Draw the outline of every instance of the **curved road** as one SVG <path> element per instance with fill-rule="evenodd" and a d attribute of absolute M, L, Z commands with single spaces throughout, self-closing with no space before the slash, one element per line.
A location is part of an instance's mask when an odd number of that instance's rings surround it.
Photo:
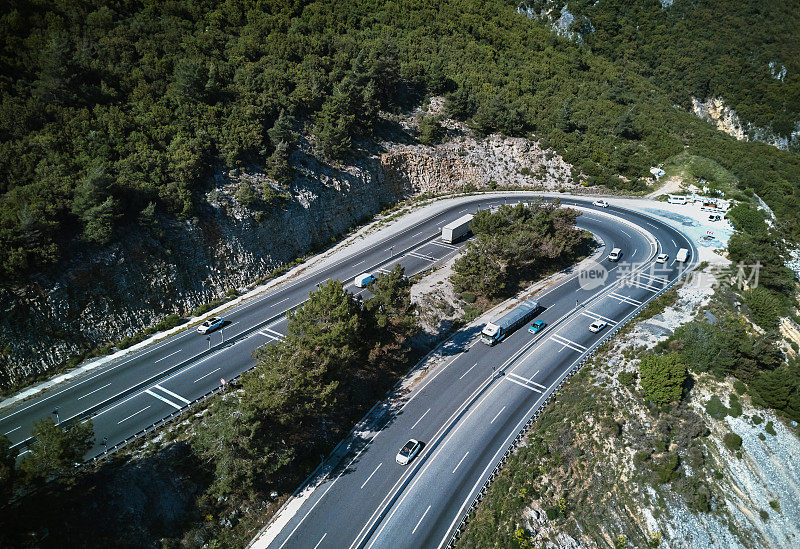
<path fill-rule="evenodd" d="M 461 331 L 444 347 L 451 358 L 430 372 L 420 386 L 401 398 L 380 405 L 384 412 L 351 447 L 351 452 L 302 505 L 271 541 L 273 547 L 436 547 L 445 544 L 464 509 L 512 438 L 567 370 L 590 348 L 599 336 L 585 329 L 594 318 L 608 319 L 610 326 L 630 315 L 665 284 L 683 273 L 673 259 L 678 248 L 687 247 L 696 258 L 696 247 L 678 231 L 652 217 L 620 207 L 595 208 L 589 200 L 565 196 L 560 201 L 582 208 L 578 224 L 604 241 L 603 259 L 613 246 L 624 249 L 623 262 L 605 265 L 610 270 L 603 286 L 584 291 L 574 276 L 536 296 L 548 309 L 537 317 L 548 322 L 547 329 L 533 338 L 522 328 L 494 348 L 477 342 L 475 331 Z M 520 192 L 451 199 L 423 209 L 431 214 L 387 236 L 368 248 L 344 250 L 340 259 L 316 268 L 226 312 L 227 326 L 208 340 L 192 328 L 69 381 L 0 413 L 0 430 L 24 451 L 34 421 L 57 412 L 61 422 L 92 416 L 97 443 L 87 457 L 102 453 L 104 436 L 109 448 L 181 408 L 253 365 L 251 352 L 260 345 L 283 338 L 286 311 L 302 303 L 317 284 L 334 277 L 350 282 L 360 272 L 385 270 L 400 262 L 410 276 L 454 255 L 463 244 L 452 246 L 439 241 L 440 226 L 478 208 L 540 198 L 541 194 Z M 412 436 L 425 442 L 422 453 L 406 468 L 396 464 L 393 457 L 401 445 Z M 663 251 L 671 256 L 665 269 L 652 270 L 654 255 Z M 493 366 L 505 375 L 491 375 Z M 646 270 L 640 274 L 632 273 L 633 268 Z"/>
<path fill-rule="evenodd" d="M 609 274 L 603 286 L 583 290 L 576 275 L 534 296 L 548 308 L 536 318 L 547 321 L 547 329 L 533 337 L 523 328 L 492 348 L 480 343 L 474 330 L 457 334 L 445 349 L 446 360 L 428 373 L 420 385 L 401 397 L 388 400 L 348 442 L 348 455 L 330 470 L 326 468 L 323 481 L 271 529 L 256 541 L 256 547 L 439 547 L 446 545 L 470 502 L 517 433 L 575 363 L 579 362 L 603 336 L 588 331 L 588 325 L 597 318 L 609 322 L 607 330 L 629 317 L 669 282 L 682 275 L 684 266 L 673 262 L 678 248 L 688 247 L 696 257 L 696 248 L 683 234 L 651 218 L 628 210 L 612 208 L 602 211 L 587 211 L 577 222 L 605 242 L 600 257 Z M 394 455 L 410 437 L 426 443 L 420 455 L 406 468 L 395 463 Z M 609 263 L 605 258 L 612 247 L 621 247 L 627 261 Z M 671 255 L 667 265 L 656 265 L 653 260 L 658 252 Z M 587 207 L 586 201 L 567 198 L 562 203 Z"/>

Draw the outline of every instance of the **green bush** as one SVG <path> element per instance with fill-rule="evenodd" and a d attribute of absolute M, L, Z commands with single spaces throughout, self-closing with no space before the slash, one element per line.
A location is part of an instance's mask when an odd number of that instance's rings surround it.
<path fill-rule="evenodd" d="M 645 399 L 658 404 L 665 404 L 680 400 L 683 393 L 683 386 L 687 377 L 686 367 L 675 352 L 664 355 L 653 355 L 642 357 L 639 364 L 640 382 Z"/>
<path fill-rule="evenodd" d="M 768 421 L 766 425 L 764 431 L 773 436 L 777 436 L 777 432 L 775 431 L 773 421 Z"/>
<path fill-rule="evenodd" d="M 740 450 L 742 445 L 742 439 L 739 435 L 735 433 L 729 432 L 724 435 L 723 439 L 723 443 L 726 448 L 731 452 L 735 452 Z"/>
<path fill-rule="evenodd" d="M 742 415 L 742 406 L 738 397 L 735 393 L 730 395 L 729 400 L 729 409 L 728 411 L 730 416 L 737 418 Z"/>
<path fill-rule="evenodd" d="M 477 298 L 475 294 L 470 292 L 462 292 L 461 294 L 461 298 L 467 303 L 471 304 L 475 302 Z"/>
<path fill-rule="evenodd" d="M 720 420 L 724 419 L 729 413 L 728 408 L 724 406 L 720 399 L 717 395 L 713 395 L 706 405 L 705 410 L 711 417 L 715 419 Z"/>
<path fill-rule="evenodd" d="M 635 385 L 636 379 L 635 373 L 627 371 L 622 371 L 617 374 L 617 379 L 621 385 L 627 387 L 631 387 Z"/>
<path fill-rule="evenodd" d="M 742 395 L 745 394 L 746 390 L 746 386 L 742 381 L 738 379 L 734 381 L 733 386 L 735 390 L 738 395 Z"/>
<path fill-rule="evenodd" d="M 669 453 L 653 462 L 653 471 L 655 475 L 655 480 L 660 484 L 666 484 L 677 478 L 678 474 L 679 456 L 675 453 Z"/>

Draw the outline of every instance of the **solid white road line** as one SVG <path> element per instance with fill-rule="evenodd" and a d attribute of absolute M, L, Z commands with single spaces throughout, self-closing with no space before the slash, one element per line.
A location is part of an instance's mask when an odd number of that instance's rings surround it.
<path fill-rule="evenodd" d="M 182 351 L 180 349 L 162 358 L 155 361 L 153 362 L 156 363 L 160 362 L 180 352 Z"/>
<path fill-rule="evenodd" d="M 432 244 L 437 245 L 443 247 L 455 250 L 460 248 L 457 246 L 434 240 L 429 243 Z"/>
<path fill-rule="evenodd" d="M 216 372 L 222 369 L 220 368 L 218 368 L 210 372 L 195 380 L 194 383 L 196 383 L 202 380 Z"/>
<path fill-rule="evenodd" d="M 527 386 L 531 384 L 541 387 L 546 390 L 546 387 L 540 384 L 534 382 L 512 372 L 508 372 L 506 375 L 510 376 L 523 383 Z M 543 392 L 533 387 L 527 387 L 537 392 Z"/>
<path fill-rule="evenodd" d="M 414 424 L 411 428 L 412 431 L 417 425 L 425 416 L 430 410 L 431 409 L 430 407 L 427 411 L 420 416 L 420 417 Z"/>
<path fill-rule="evenodd" d="M 263 330 L 272 334 L 276 337 L 280 338 L 280 340 L 284 340 L 285 336 L 279 332 L 268 327 Z"/>
<path fill-rule="evenodd" d="M 477 367 L 477 361 L 476 363 L 462 374 L 459 378 L 459 380 L 463 379 L 476 365 Z"/>
<path fill-rule="evenodd" d="M 159 389 L 163 392 L 187 404 L 191 403 L 190 402 L 189 400 L 157 384 L 157 385 L 153 386 Z"/>
<path fill-rule="evenodd" d="M 625 303 L 638 306 L 642 304 L 642 302 L 633 298 L 619 294 L 615 292 L 612 292 L 607 295 L 613 298 Z"/>
<path fill-rule="evenodd" d="M 274 305 L 278 305 L 287 301 L 291 298 L 289 297 L 287 297 L 273 304 Z"/>
<path fill-rule="evenodd" d="M 587 311 L 583 310 L 581 314 L 589 318 L 596 320 L 602 320 L 607 322 L 612 325 L 616 325 L 617 322 L 609 318 L 591 311 Z"/>
<path fill-rule="evenodd" d="M 315 549 L 317 549 L 323 541 L 327 535 L 327 532 L 323 534 L 323 535 L 317 543 L 314 548 Z"/>
<path fill-rule="evenodd" d="M 627 287 L 628 286 L 634 287 L 652 292 L 657 292 L 661 289 L 637 280 L 630 280 L 626 282 Z"/>
<path fill-rule="evenodd" d="M 407 256 L 409 256 L 421 259 L 432 262 L 437 261 L 437 259 L 430 256 L 427 256 L 416 252 L 410 251 L 412 252 L 408 252 Z"/>
<path fill-rule="evenodd" d="M 494 422 L 499 416 L 506 408 L 506 406 L 503 406 L 503 407 L 490 422 L 490 424 L 493 424 Z"/>
<path fill-rule="evenodd" d="M 453 470 L 452 473 L 454 474 L 459 467 L 469 454 L 469 451 L 467 451 L 463 457 L 461 459 Z"/>
<path fill-rule="evenodd" d="M 564 347 L 565 348 L 569 348 L 577 352 L 584 352 L 586 349 L 586 347 L 576 343 L 564 337 L 557 334 L 554 334 L 549 338 L 553 341 L 563 346 L 562 351 Z"/>
<path fill-rule="evenodd" d="M 532 387 L 526 384 L 521 382 L 514 379 L 508 375 L 506 375 L 502 378 L 510 382 L 514 383 L 527 389 L 535 392 L 542 393 L 542 391 L 534 387 Z"/>
<path fill-rule="evenodd" d="M 148 409 L 152 406 L 149 405 L 119 421 L 118 425 L 131 418 Z"/>
<path fill-rule="evenodd" d="M 382 462 L 381 462 L 363 483 L 360 488 L 363 489 L 364 487 L 369 481 L 372 477 L 382 465 Z"/>
<path fill-rule="evenodd" d="M 414 528 L 411 533 L 412 535 L 415 533 L 422 521 L 424 519 L 431 507 L 430 505 L 429 505 L 423 514 Z"/>
<path fill-rule="evenodd" d="M 155 393 L 148 389 L 144 392 L 172 406 L 177 409 L 181 409 L 181 406 Z"/>
<path fill-rule="evenodd" d="M 101 390 L 111 385 L 111 383 L 109 383 L 105 385 L 86 394 L 82 396 L 77 398 L 77 400 L 79 400 L 91 395 L 92 394 Z"/>
<path fill-rule="evenodd" d="M 5 435 L 7 435 L 21 428 L 21 426 L 19 426 L 5 433 Z"/>

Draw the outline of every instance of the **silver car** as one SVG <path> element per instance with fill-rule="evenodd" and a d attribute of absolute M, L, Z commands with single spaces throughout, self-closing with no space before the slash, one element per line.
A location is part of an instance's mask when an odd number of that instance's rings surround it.
<path fill-rule="evenodd" d="M 406 465 L 412 461 L 419 452 L 422 446 L 421 442 L 411 438 L 399 451 L 396 457 L 396 462 L 401 465 Z"/>
<path fill-rule="evenodd" d="M 203 322 L 197 329 L 198 333 L 205 334 L 212 332 L 217 329 L 223 326 L 224 322 L 224 319 L 217 317 L 212 317 Z"/>

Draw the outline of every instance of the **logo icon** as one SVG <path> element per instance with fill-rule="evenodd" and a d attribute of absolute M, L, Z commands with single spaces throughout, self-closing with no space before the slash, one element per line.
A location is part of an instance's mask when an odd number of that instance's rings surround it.
<path fill-rule="evenodd" d="M 581 289 L 586 290 L 592 290 L 601 286 L 604 284 L 608 276 L 608 272 L 606 268 L 597 262 L 592 262 L 580 270 L 578 276 L 578 282 Z"/>

